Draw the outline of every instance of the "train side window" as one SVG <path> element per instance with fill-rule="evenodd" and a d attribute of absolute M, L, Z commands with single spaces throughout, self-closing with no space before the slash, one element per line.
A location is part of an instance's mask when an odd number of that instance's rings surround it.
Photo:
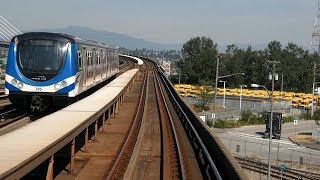
<path fill-rule="evenodd" d="M 79 50 L 77 51 L 78 59 L 78 69 L 81 70 L 82 68 L 82 55 L 81 50 Z"/>

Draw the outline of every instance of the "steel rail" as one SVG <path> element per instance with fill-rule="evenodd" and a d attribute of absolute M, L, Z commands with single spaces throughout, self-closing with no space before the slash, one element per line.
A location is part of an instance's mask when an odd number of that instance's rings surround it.
<path fill-rule="evenodd" d="M 154 78 L 157 83 L 158 87 L 158 90 L 159 88 L 160 92 L 157 92 L 161 94 L 160 96 L 164 105 L 166 114 L 167 114 L 169 122 L 171 126 L 171 128 L 173 132 L 175 144 L 175 146 L 177 150 L 178 157 L 178 161 L 180 165 L 179 169 L 179 173 L 181 177 L 181 179 L 187 179 L 186 174 L 187 176 L 185 168 L 186 167 L 184 163 L 182 153 L 181 144 L 178 137 L 174 123 L 173 124 L 173 119 L 170 113 L 169 108 L 166 101 L 164 97 L 164 93 L 160 84 L 160 82 L 159 78 L 155 72 Z"/>
<path fill-rule="evenodd" d="M 125 142 L 114 164 L 113 165 L 111 170 L 107 176 L 106 179 L 115 179 L 116 176 L 119 175 L 119 171 L 121 164 L 121 160 L 123 160 L 126 148 L 129 148 L 126 146 L 129 146 L 130 137 L 132 137 L 134 133 L 134 125 L 132 125 L 129 132 Z M 145 100 L 147 91 L 149 74 L 147 73 L 144 78 L 144 81 L 141 93 L 139 102 L 135 112 L 135 116 L 133 120 L 133 123 L 137 123 L 141 120 L 143 113 L 144 107 L 146 104 Z M 139 129 L 140 129 L 139 127 L 138 131 L 139 133 Z"/>
<path fill-rule="evenodd" d="M 199 143 L 201 147 L 201 151 L 199 151 L 200 154 L 202 150 L 214 174 L 215 178 L 221 180 L 222 178 L 219 172 L 208 151 L 202 140 L 198 134 L 196 130 L 193 126 L 188 117 L 185 113 L 183 109 L 174 97 L 174 96 L 169 88 L 167 83 L 163 78 L 163 76 L 161 76 L 162 80 L 164 83 L 168 93 L 170 93 L 171 101 L 173 101 L 173 105 L 174 103 L 176 108 L 177 107 L 182 114 L 182 116 L 186 119 L 186 123 L 188 124 L 194 134 L 196 138 L 197 139 L 191 139 L 190 142 L 192 142 L 195 140 Z M 211 174 L 207 174 L 207 178 L 210 178 Z M 187 134 L 189 134 L 188 132 Z"/>

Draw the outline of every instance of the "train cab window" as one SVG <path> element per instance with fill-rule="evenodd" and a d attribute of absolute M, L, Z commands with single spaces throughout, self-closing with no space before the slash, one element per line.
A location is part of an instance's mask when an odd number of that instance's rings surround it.
<path fill-rule="evenodd" d="M 79 50 L 77 51 L 78 59 L 78 69 L 81 70 L 82 68 L 82 57 L 81 50 Z"/>

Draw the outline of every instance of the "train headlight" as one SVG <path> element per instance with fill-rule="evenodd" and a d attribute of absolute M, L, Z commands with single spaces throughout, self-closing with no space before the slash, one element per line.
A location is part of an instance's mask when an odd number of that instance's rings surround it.
<path fill-rule="evenodd" d="M 17 84 L 17 80 L 16 79 L 12 79 L 11 82 L 12 85 L 16 85 Z"/>
<path fill-rule="evenodd" d="M 23 88 L 23 83 L 22 82 L 18 82 L 17 85 L 18 88 L 21 89 Z"/>
<path fill-rule="evenodd" d="M 66 87 L 68 84 L 66 81 L 62 81 L 61 84 L 62 87 Z"/>
<path fill-rule="evenodd" d="M 57 90 L 59 90 L 61 87 L 62 86 L 58 83 L 54 85 L 54 89 Z"/>

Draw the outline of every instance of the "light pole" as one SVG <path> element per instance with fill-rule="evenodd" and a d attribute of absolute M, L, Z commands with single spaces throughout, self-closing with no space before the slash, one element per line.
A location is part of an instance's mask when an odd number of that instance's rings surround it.
<path fill-rule="evenodd" d="M 255 84 L 251 84 L 251 87 L 261 87 L 265 89 L 268 93 L 270 100 L 270 112 L 271 110 L 270 116 L 270 120 L 269 137 L 269 145 L 268 162 L 268 178 L 266 179 L 270 180 L 271 176 L 271 148 L 272 142 L 273 130 L 272 132 L 273 126 L 272 128 L 273 120 L 273 97 L 274 85 L 274 81 L 276 76 L 275 69 L 275 64 L 280 62 L 276 61 L 269 61 L 267 62 L 272 63 L 272 89 L 270 94 L 270 92 L 266 87 L 261 85 Z"/>
<path fill-rule="evenodd" d="M 312 88 L 312 99 L 311 112 L 311 116 L 315 115 L 314 114 L 314 95 L 315 85 L 320 83 L 320 82 L 314 82 Z"/>
<path fill-rule="evenodd" d="M 240 87 L 240 105 L 239 106 L 241 111 L 242 107 L 242 89 L 243 87 L 247 87 L 247 85 L 239 85 Z"/>
<path fill-rule="evenodd" d="M 251 84 L 251 87 L 256 88 L 260 87 L 267 91 L 268 93 L 269 98 L 270 102 L 270 112 L 271 110 L 270 116 L 270 120 L 269 137 L 269 142 L 268 159 L 268 180 L 270 180 L 271 166 L 271 161 L 270 163 L 271 157 L 271 152 L 272 136 L 272 129 L 273 113 L 273 90 L 270 94 L 270 91 L 264 86 L 256 84 Z"/>
<path fill-rule="evenodd" d="M 284 75 L 282 73 L 281 86 L 281 94 L 283 90 L 283 79 Z"/>
<path fill-rule="evenodd" d="M 223 102 L 223 108 L 225 108 L 225 93 L 226 95 L 225 83 L 228 81 L 223 81 L 221 80 L 218 82 L 222 82 L 224 85 L 224 89 Z"/>
<path fill-rule="evenodd" d="M 181 68 L 179 68 L 179 75 L 178 73 L 179 81 L 179 89 L 180 87 L 180 78 L 181 72 Z"/>
<path fill-rule="evenodd" d="M 239 75 L 243 75 L 246 73 L 236 73 L 222 76 L 218 76 L 218 73 L 217 74 L 216 72 L 216 78 L 215 89 L 214 102 L 214 106 L 216 109 L 216 104 L 217 90 L 218 79 L 232 76 Z M 217 66 L 217 71 L 218 72 L 218 65 Z M 217 63 L 218 64 L 219 62 L 219 58 Z"/>
<path fill-rule="evenodd" d="M 214 109 L 216 109 L 216 103 L 217 91 L 217 87 L 219 76 L 218 78 L 219 64 L 219 57 L 217 54 L 217 60 L 216 71 L 215 86 L 214 102 Z"/>

